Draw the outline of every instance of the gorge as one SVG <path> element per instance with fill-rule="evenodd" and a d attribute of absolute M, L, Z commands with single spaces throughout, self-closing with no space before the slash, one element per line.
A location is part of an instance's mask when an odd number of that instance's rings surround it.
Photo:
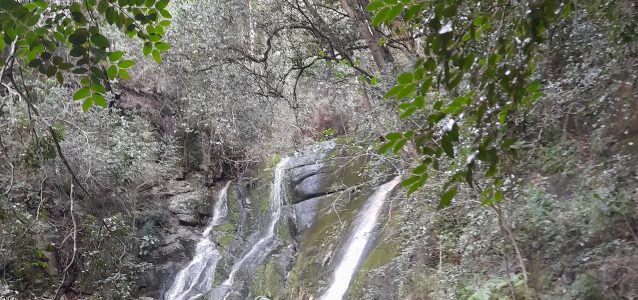
<path fill-rule="evenodd" d="M 634 0 L 223 0 L 0 0 L 0 300 L 543 300 L 638 300 L 638 3 Z"/>

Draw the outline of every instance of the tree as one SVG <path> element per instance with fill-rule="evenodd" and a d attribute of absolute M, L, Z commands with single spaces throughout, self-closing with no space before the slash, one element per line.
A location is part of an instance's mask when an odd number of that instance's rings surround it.
<path fill-rule="evenodd" d="M 74 198 L 83 198 L 84 205 L 95 203 L 84 183 L 79 179 L 64 155 L 60 142 L 64 138 L 63 127 L 50 123 L 47 99 L 51 90 L 46 91 L 43 97 L 40 88 L 43 81 L 38 81 L 41 77 L 55 78 L 67 95 L 67 88 L 76 90 L 71 98 L 82 102 L 82 108 L 85 112 L 95 105 L 106 107 L 108 98 L 113 97 L 111 82 L 119 78 L 128 79 L 128 70 L 135 62 L 125 57 L 123 51 L 118 50 L 107 36 L 114 29 L 142 42 L 144 55 L 151 55 L 157 63 L 161 60 L 161 51 L 169 50 L 170 46 L 162 40 L 171 15 L 166 9 L 170 0 L 129 0 L 109 1 L 105 0 L 65 1 L 51 1 L 39 0 L 20 3 L 13 0 L 0 0 L 0 96 L 8 101 L 0 104 L 0 117 L 5 106 L 18 107 L 10 99 L 24 100 L 29 120 L 24 122 L 31 140 L 26 146 L 26 165 L 45 173 L 47 169 L 41 168 L 44 160 L 55 158 L 56 152 L 72 179 L 69 190 L 65 192 L 69 204 L 68 213 L 72 218 L 71 232 L 59 246 L 61 259 L 65 265 L 53 299 L 60 299 L 77 279 L 77 269 L 80 264 L 77 256 L 78 248 L 79 214 L 74 209 Z M 0 136 L 0 147 L 12 170 L 10 183 L 3 196 L 9 195 L 12 189 L 16 166 L 14 166 L 6 145 Z M 98 211 L 95 224 L 112 230 Z M 50 135 L 47 139 L 39 136 L 39 128 L 45 128 Z M 26 230 L 38 221 L 40 210 L 39 206 L 36 219 Z M 72 247 L 65 242 L 72 236 Z M 114 129 L 104 136 L 118 133 Z M 110 125 L 101 123 L 101 130 Z M 65 112 L 60 110 L 55 119 Z M 91 226 L 89 222 L 80 225 Z M 36 121 L 44 126 L 36 126 Z"/>
<path fill-rule="evenodd" d="M 167 50 L 171 47 L 162 40 L 166 26 L 170 25 L 171 14 L 165 9 L 170 0 L 121 0 L 117 1 L 97 0 L 62 2 L 39 0 L 20 3 L 13 0 L 1 0 L 0 5 L 0 50 L 4 51 L 0 57 L 1 79 L 6 89 L 18 93 L 22 90 L 16 83 L 14 74 L 27 66 L 48 77 L 55 77 L 60 84 L 64 83 L 65 77 L 76 76 L 80 79 L 80 86 L 73 96 L 73 100 L 83 100 L 82 107 L 86 112 L 93 104 L 103 107 L 107 106 L 107 93 L 111 88 L 109 82 L 118 78 L 128 79 L 129 75 L 126 70 L 134 64 L 133 60 L 126 59 L 123 52 L 114 49 L 102 26 L 111 25 L 131 38 L 136 37 L 144 43 L 143 51 L 145 55 L 151 55 L 155 61 L 160 62 L 161 52 Z M 30 101 L 24 89 L 23 100 Z M 11 83 L 5 85 L 5 78 Z"/>
<path fill-rule="evenodd" d="M 419 164 L 412 171 L 411 176 L 402 182 L 411 193 L 423 186 L 431 169 L 450 172 L 438 205 L 441 209 L 449 205 L 457 192 L 459 183 L 465 182 L 479 194 L 482 202 L 487 205 L 503 199 L 502 187 L 508 171 L 503 168 L 507 155 L 515 151 L 515 130 L 520 118 L 542 94 L 540 78 L 534 78 L 538 53 L 548 36 L 548 32 L 561 17 L 569 14 L 574 5 L 570 0 L 514 1 L 476 1 L 435 0 L 431 1 L 391 0 L 370 2 L 366 9 L 375 12 L 373 24 L 379 27 L 400 17 L 423 33 L 425 56 L 415 64 L 412 71 L 399 74 L 397 84 L 385 93 L 386 98 L 395 99 L 402 119 L 413 118 L 416 122 L 403 132 L 394 132 L 386 135 L 387 142 L 380 147 L 381 153 L 393 150 L 396 154 L 408 141 L 414 144 L 420 157 Z"/>

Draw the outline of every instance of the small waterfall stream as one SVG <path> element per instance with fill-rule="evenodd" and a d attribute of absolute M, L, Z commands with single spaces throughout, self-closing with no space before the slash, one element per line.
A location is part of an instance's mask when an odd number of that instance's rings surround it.
<path fill-rule="evenodd" d="M 227 205 L 227 190 L 231 183 L 229 180 L 224 187 L 220 190 L 217 201 L 214 206 L 213 212 L 213 216 L 210 223 L 203 232 L 200 240 L 196 246 L 195 255 L 190 263 L 177 274 L 172 285 L 166 293 L 164 299 L 179 300 L 190 299 L 195 295 L 200 295 L 210 290 L 214 279 L 214 272 L 221 255 L 210 239 L 210 232 L 215 225 L 219 225 L 222 219 L 225 218 L 228 212 Z"/>
<path fill-rule="evenodd" d="M 235 276 L 247 259 L 254 259 L 255 255 L 263 256 L 269 254 L 265 251 L 259 251 L 265 249 L 267 245 L 272 239 L 275 233 L 274 230 L 276 225 L 280 219 L 284 194 L 284 181 L 286 168 L 288 164 L 289 158 L 286 157 L 281 159 L 281 160 L 277 165 L 274 172 L 274 177 L 269 197 L 270 212 L 271 214 L 269 221 L 268 227 L 261 237 L 241 259 L 234 264 L 229 274 L 229 277 L 222 284 L 222 286 L 229 287 L 233 285 Z"/>
<path fill-rule="evenodd" d="M 344 246 L 345 250 L 334 272 L 333 278 L 327 291 L 321 296 L 320 300 L 335 300 L 342 299 L 347 290 L 352 279 L 362 261 L 366 249 L 374 236 L 377 225 L 377 221 L 386 200 L 389 194 L 400 181 L 400 177 L 398 176 L 392 180 L 376 188 L 374 192 L 368 199 L 355 218 L 352 223 L 347 242 Z"/>
<path fill-rule="evenodd" d="M 222 220 L 227 217 L 228 213 L 227 194 L 227 190 L 231 183 L 231 181 L 228 181 L 221 191 L 217 202 L 216 202 L 213 210 L 213 214 L 211 222 L 214 225 L 212 226 L 221 224 Z"/>

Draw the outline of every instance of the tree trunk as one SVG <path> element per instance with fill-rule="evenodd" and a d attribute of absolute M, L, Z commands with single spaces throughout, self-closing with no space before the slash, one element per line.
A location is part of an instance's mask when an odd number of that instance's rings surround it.
<path fill-rule="evenodd" d="M 369 26 L 369 15 L 362 10 L 362 6 L 367 4 L 367 1 L 363 0 L 363 4 L 355 0 L 340 0 L 341 5 L 351 19 L 352 18 L 355 22 L 357 31 L 360 33 L 370 50 L 374 60 L 380 71 L 384 71 L 393 60 L 392 56 L 387 47 L 379 44 L 380 36 L 379 32 Z"/>

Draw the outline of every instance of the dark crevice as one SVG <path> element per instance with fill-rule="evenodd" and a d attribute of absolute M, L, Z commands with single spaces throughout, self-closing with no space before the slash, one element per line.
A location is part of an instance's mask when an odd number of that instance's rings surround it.
<path fill-rule="evenodd" d="M 329 172 L 326 172 L 323 168 L 312 172 L 310 172 L 294 178 L 297 180 L 291 180 L 292 185 L 296 185 L 302 182 L 306 179 L 313 176 L 321 174 L 329 174 Z"/>
<path fill-rule="evenodd" d="M 311 162 L 306 163 L 292 166 L 286 169 L 289 170 L 295 169 L 299 168 L 312 165 L 316 165 L 325 163 L 326 162 L 322 159 L 318 159 L 317 161 Z"/>
<path fill-rule="evenodd" d="M 313 198 L 317 198 L 330 195 L 338 192 L 342 192 L 346 190 L 348 188 L 346 187 L 342 187 L 344 188 L 340 188 L 336 189 L 321 193 L 316 193 L 305 195 L 305 196 L 302 200 L 295 203 L 296 204 L 302 203 L 302 202 L 313 199 Z"/>

